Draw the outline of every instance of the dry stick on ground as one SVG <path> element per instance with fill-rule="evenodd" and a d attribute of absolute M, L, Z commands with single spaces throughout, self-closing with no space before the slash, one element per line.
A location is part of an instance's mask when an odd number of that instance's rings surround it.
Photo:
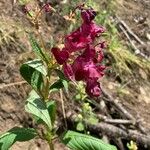
<path fill-rule="evenodd" d="M 144 146 L 145 147 L 150 148 L 150 136 L 145 136 L 147 135 L 142 134 L 135 130 L 127 130 L 127 131 L 113 125 L 106 123 L 104 123 L 102 122 L 95 125 L 88 123 L 90 122 L 85 122 L 87 126 L 87 128 L 90 132 L 95 133 L 102 133 L 108 136 L 109 137 L 114 138 L 118 138 L 130 140 L 134 140 L 139 144 Z M 67 120 L 73 123 L 73 124 L 75 123 L 75 119 L 77 115 L 77 114 L 70 112 L 68 112 L 66 116 L 67 116 Z"/>
<path fill-rule="evenodd" d="M 113 99 L 111 95 L 107 94 L 109 93 L 107 92 L 103 89 L 102 90 L 103 95 L 107 98 L 107 101 L 114 105 L 118 111 L 120 111 L 122 113 L 123 117 L 127 117 L 126 118 L 131 120 L 135 120 L 135 118 L 123 107 L 120 103 L 119 104 L 117 100 Z"/>
<path fill-rule="evenodd" d="M 0 89 L 7 88 L 12 86 L 21 85 L 27 83 L 26 81 L 19 81 L 21 82 L 17 82 L 6 84 L 0 84 Z"/>
<path fill-rule="evenodd" d="M 138 119 L 137 121 L 137 119 L 133 117 L 133 115 L 129 113 L 130 112 L 126 110 L 117 100 L 113 99 L 114 98 L 110 95 L 108 93 L 106 90 L 105 91 L 103 87 L 102 91 L 103 95 L 107 98 L 107 101 L 111 103 L 113 105 L 115 105 L 113 106 L 117 108 L 116 109 L 120 112 L 122 112 L 120 113 L 124 116 L 122 117 L 125 117 L 130 120 L 131 120 L 135 123 L 135 127 L 136 125 L 140 130 L 142 133 L 146 134 L 146 132 L 142 125 L 140 123 Z"/>
<path fill-rule="evenodd" d="M 144 54 L 136 47 L 134 43 L 131 39 L 127 32 L 121 24 L 118 25 L 119 27 L 125 35 L 129 41 L 131 45 L 135 51 L 135 54 L 138 55 L 138 54 L 142 56 L 143 58 L 148 59 L 148 58 L 149 57 Z"/>
<path fill-rule="evenodd" d="M 133 38 L 134 36 L 134 39 L 138 42 L 140 43 L 138 44 L 145 45 L 145 43 L 135 34 L 133 32 L 127 24 L 117 16 L 116 16 L 118 24 L 119 24 L 119 27 L 123 32 L 131 44 L 131 45 L 135 51 L 135 54 L 138 54 L 142 56 L 142 57 L 146 59 L 150 58 L 139 50 L 131 39 L 129 35 L 130 34 Z"/>
<path fill-rule="evenodd" d="M 129 34 L 133 36 L 137 42 L 138 42 L 142 45 L 145 45 L 143 41 L 135 34 L 133 32 L 127 24 L 117 16 L 116 17 L 119 23 L 123 25 L 124 27 L 125 29 L 126 27 L 126 31 L 127 30 Z"/>
<path fill-rule="evenodd" d="M 117 124 L 130 125 L 135 125 L 135 122 L 132 120 L 118 119 L 111 119 L 106 116 L 104 116 L 100 114 L 97 115 L 97 116 L 100 120 L 101 121 L 105 122 L 106 123 L 115 124 L 119 125 Z"/>

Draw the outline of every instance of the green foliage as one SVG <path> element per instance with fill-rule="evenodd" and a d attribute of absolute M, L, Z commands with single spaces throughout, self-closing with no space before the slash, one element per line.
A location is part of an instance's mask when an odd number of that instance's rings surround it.
<path fill-rule="evenodd" d="M 64 75 L 62 71 L 58 69 L 55 69 L 55 71 L 59 77 L 61 79 L 58 81 L 60 84 L 59 88 L 60 86 L 61 88 L 61 84 L 63 85 L 67 93 L 68 93 L 68 88 L 69 84 L 68 86 L 68 81 L 66 77 Z M 62 83 L 60 83 L 61 81 Z"/>
<path fill-rule="evenodd" d="M 101 140 L 98 139 L 91 136 L 90 136 L 83 134 L 78 133 L 73 131 L 66 131 L 68 132 L 64 135 L 63 139 L 64 145 L 65 143 L 67 147 L 68 146 L 70 149 L 75 150 L 117 150 L 116 147 L 113 146 L 105 143 Z"/>
<path fill-rule="evenodd" d="M 46 55 L 39 45 L 34 37 L 30 34 L 29 39 L 30 37 L 30 42 L 33 50 L 38 57 L 39 57 L 48 64 L 49 63 L 49 59 L 48 55 Z"/>
<path fill-rule="evenodd" d="M 62 80 L 58 79 L 60 80 L 58 80 L 51 85 L 50 88 L 50 92 L 58 91 L 60 89 L 64 87 L 63 82 L 62 84 Z"/>
<path fill-rule="evenodd" d="M 78 122 L 76 128 L 77 131 L 84 131 L 85 130 L 85 126 L 83 122 Z"/>
<path fill-rule="evenodd" d="M 33 88 L 34 89 L 37 91 L 38 91 L 42 90 L 43 82 L 44 82 L 43 79 L 43 75 L 46 76 L 47 74 L 47 72 L 42 61 L 39 59 L 34 59 L 36 60 L 29 61 L 21 65 L 20 70 L 20 72 L 22 76 Z"/>
<path fill-rule="evenodd" d="M 97 119 L 95 114 L 92 112 L 92 108 L 89 103 L 85 102 L 83 103 L 82 104 L 82 110 L 81 114 L 78 115 L 76 119 L 76 120 L 78 123 L 77 122 L 77 127 L 76 127 L 78 131 L 83 131 L 83 128 L 85 132 L 86 130 L 84 123 L 85 121 L 91 124 L 97 124 L 98 123 L 98 119 Z M 84 129 L 83 127 L 84 125 Z"/>
<path fill-rule="evenodd" d="M 48 130 L 52 130 L 52 124 L 51 119 L 49 113 L 50 109 L 49 112 L 45 103 L 39 96 L 35 91 L 31 91 L 28 98 L 26 102 L 25 109 L 26 111 L 30 113 L 34 116 L 35 116 L 41 120 L 42 120 L 45 125 L 48 125 L 46 126 L 50 129 Z"/>
<path fill-rule="evenodd" d="M 54 101 L 48 101 L 46 104 L 46 106 L 48 110 L 50 117 L 52 126 L 53 126 L 55 121 L 56 115 L 56 102 Z"/>
<path fill-rule="evenodd" d="M 37 136 L 37 133 L 35 129 L 27 128 L 23 128 L 15 127 L 13 128 L 2 135 L 0 137 L 0 149 L 3 150 L 8 150 L 14 143 L 18 141 L 21 142 L 30 140 Z"/>
<path fill-rule="evenodd" d="M 36 60 L 29 61 L 23 64 L 21 67 L 25 65 L 27 66 L 25 67 L 29 67 L 33 68 L 38 71 L 45 76 L 47 75 L 47 72 L 42 61 L 43 60 L 38 59 L 34 59 Z"/>

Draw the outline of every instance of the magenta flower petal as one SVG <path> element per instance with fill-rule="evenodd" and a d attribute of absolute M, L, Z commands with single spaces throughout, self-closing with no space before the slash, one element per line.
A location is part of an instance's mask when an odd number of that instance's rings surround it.
<path fill-rule="evenodd" d="M 66 77 L 70 80 L 74 80 L 75 79 L 74 74 L 74 73 L 70 64 L 64 63 L 63 68 L 64 73 Z"/>
<path fill-rule="evenodd" d="M 96 14 L 96 12 L 92 9 L 85 9 L 81 10 L 81 16 L 83 20 L 85 23 L 89 23 L 95 18 Z"/>
<path fill-rule="evenodd" d="M 72 65 L 72 68 L 75 75 L 75 79 L 78 81 L 86 79 L 85 78 L 84 64 L 84 61 L 82 57 L 80 55 L 79 58 L 78 56 Z"/>
<path fill-rule="evenodd" d="M 43 7 L 45 11 L 46 12 L 50 12 L 52 7 L 51 7 L 50 3 L 46 3 L 46 5 L 45 3 Z"/>
<path fill-rule="evenodd" d="M 100 71 L 99 73 L 95 65 L 87 65 L 89 66 L 85 66 L 85 69 L 87 73 L 87 78 L 96 79 L 98 79 L 100 76 Z"/>
<path fill-rule="evenodd" d="M 65 48 L 68 49 L 69 53 L 74 52 L 78 50 L 80 50 L 86 47 L 87 44 L 92 42 L 92 40 L 90 36 L 86 36 L 79 30 L 81 29 L 77 29 L 77 30 L 73 32 L 67 36 L 65 38 Z"/>
<path fill-rule="evenodd" d="M 103 51 L 97 53 L 97 62 L 100 62 L 98 63 L 102 62 L 103 58 L 104 58 L 104 54 L 101 52 Z"/>
<path fill-rule="evenodd" d="M 91 46 L 89 44 L 85 50 L 82 55 L 78 56 L 75 60 L 72 66 L 74 74 L 75 74 L 75 78 L 77 81 L 84 80 L 84 81 L 90 78 L 91 79 L 97 80 L 101 77 L 102 77 L 104 73 L 103 74 L 103 70 L 106 69 L 102 66 L 98 66 L 97 62 L 95 63 L 96 54 L 95 49 Z"/>
<path fill-rule="evenodd" d="M 62 50 L 61 52 L 59 48 L 52 48 L 51 50 L 55 58 L 60 65 L 66 62 L 69 57 L 69 55 L 68 51 L 64 50 Z"/>
<path fill-rule="evenodd" d="M 98 82 L 95 80 L 88 80 L 86 84 L 86 92 L 89 96 L 93 97 L 97 97 L 100 96 L 101 92 L 101 90 L 99 82 Z"/>
<path fill-rule="evenodd" d="M 106 30 L 104 28 L 97 25 L 93 22 L 88 23 L 90 24 L 83 23 L 81 27 L 82 33 L 85 35 L 90 35 L 91 39 L 94 40 L 95 38 L 96 37 L 100 34 L 104 32 Z"/>
<path fill-rule="evenodd" d="M 87 58 L 87 60 L 91 60 L 92 59 L 96 56 L 96 52 L 94 48 L 92 46 L 88 45 L 87 46 L 85 50 L 82 55 L 82 57 Z"/>

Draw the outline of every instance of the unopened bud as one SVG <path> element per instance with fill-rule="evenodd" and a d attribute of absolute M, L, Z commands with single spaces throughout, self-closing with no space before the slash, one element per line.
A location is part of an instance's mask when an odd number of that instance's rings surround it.
<path fill-rule="evenodd" d="M 83 117 L 80 113 L 78 116 L 79 119 L 83 119 Z"/>
<path fill-rule="evenodd" d="M 28 14 L 30 10 L 27 6 L 28 5 L 22 5 L 22 11 L 26 14 Z"/>
<path fill-rule="evenodd" d="M 45 12 L 50 12 L 52 7 L 51 6 L 48 2 L 46 5 L 45 3 L 44 7 L 43 5 Z"/>

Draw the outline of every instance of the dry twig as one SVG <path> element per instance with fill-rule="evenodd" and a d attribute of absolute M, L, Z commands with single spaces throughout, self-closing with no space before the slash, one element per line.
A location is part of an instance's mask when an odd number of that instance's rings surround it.
<path fill-rule="evenodd" d="M 100 120 L 101 121 L 106 122 L 104 123 L 117 124 L 130 125 L 135 125 L 135 122 L 132 120 L 118 119 L 111 119 L 106 116 L 104 116 L 100 114 L 97 115 L 97 116 Z"/>
<path fill-rule="evenodd" d="M 150 148 L 150 136 L 149 136 L 142 134 L 135 130 L 124 130 L 111 124 L 105 123 L 102 122 L 95 125 L 85 121 L 85 123 L 87 127 L 87 128 L 90 132 L 95 133 L 97 134 L 102 133 L 113 139 L 116 138 L 131 140 L 135 140 L 137 143 L 138 144 L 143 145 L 145 147 Z M 76 115 L 77 114 L 69 112 L 68 111 L 67 116 L 68 121 L 72 122 L 74 125 L 75 121 Z"/>
<path fill-rule="evenodd" d="M 114 105 L 115 108 L 121 113 L 123 118 L 125 117 L 126 118 L 130 120 L 131 121 L 132 119 L 132 121 L 137 128 L 143 133 L 146 134 L 146 132 L 142 125 L 140 123 L 138 119 L 134 118 L 132 114 L 123 107 L 117 100 L 113 99 L 113 97 L 112 96 L 108 94 L 108 92 L 103 89 L 102 90 L 103 95 L 107 98 L 107 101 L 111 103 L 113 105 Z"/>
<path fill-rule="evenodd" d="M 19 81 L 21 82 L 17 82 L 6 84 L 0 84 L 0 89 L 7 88 L 13 86 L 25 84 L 28 82 L 25 81 Z"/>
<path fill-rule="evenodd" d="M 124 119 L 124 117 L 131 120 L 135 121 L 135 118 L 123 107 L 120 103 L 119 104 L 117 100 L 113 99 L 111 95 L 107 94 L 109 93 L 107 92 L 103 89 L 102 90 L 103 95 L 107 98 L 107 101 L 114 105 L 118 111 L 122 113 L 123 117 Z"/>
<path fill-rule="evenodd" d="M 132 47 L 135 51 L 135 54 L 138 55 L 138 54 L 142 56 L 143 58 L 148 59 L 148 56 L 147 56 L 143 53 L 136 47 L 134 43 L 131 39 L 127 32 L 120 23 L 119 27 L 125 35 L 129 41 Z"/>
<path fill-rule="evenodd" d="M 130 35 L 134 37 L 134 39 L 142 45 L 145 45 L 143 41 L 135 34 L 134 33 L 126 23 L 117 16 L 116 17 L 119 23 L 123 25 L 126 30 L 127 30 Z"/>
<path fill-rule="evenodd" d="M 129 41 L 132 47 L 135 51 L 135 54 L 138 55 L 142 56 L 143 58 L 148 59 L 149 57 L 140 51 L 136 46 L 130 37 L 130 34 L 133 38 L 134 36 L 134 38 L 139 44 L 144 45 L 146 44 L 135 34 L 133 32 L 127 24 L 117 16 L 116 16 L 118 24 L 118 25 L 121 30 L 125 35 Z"/>

